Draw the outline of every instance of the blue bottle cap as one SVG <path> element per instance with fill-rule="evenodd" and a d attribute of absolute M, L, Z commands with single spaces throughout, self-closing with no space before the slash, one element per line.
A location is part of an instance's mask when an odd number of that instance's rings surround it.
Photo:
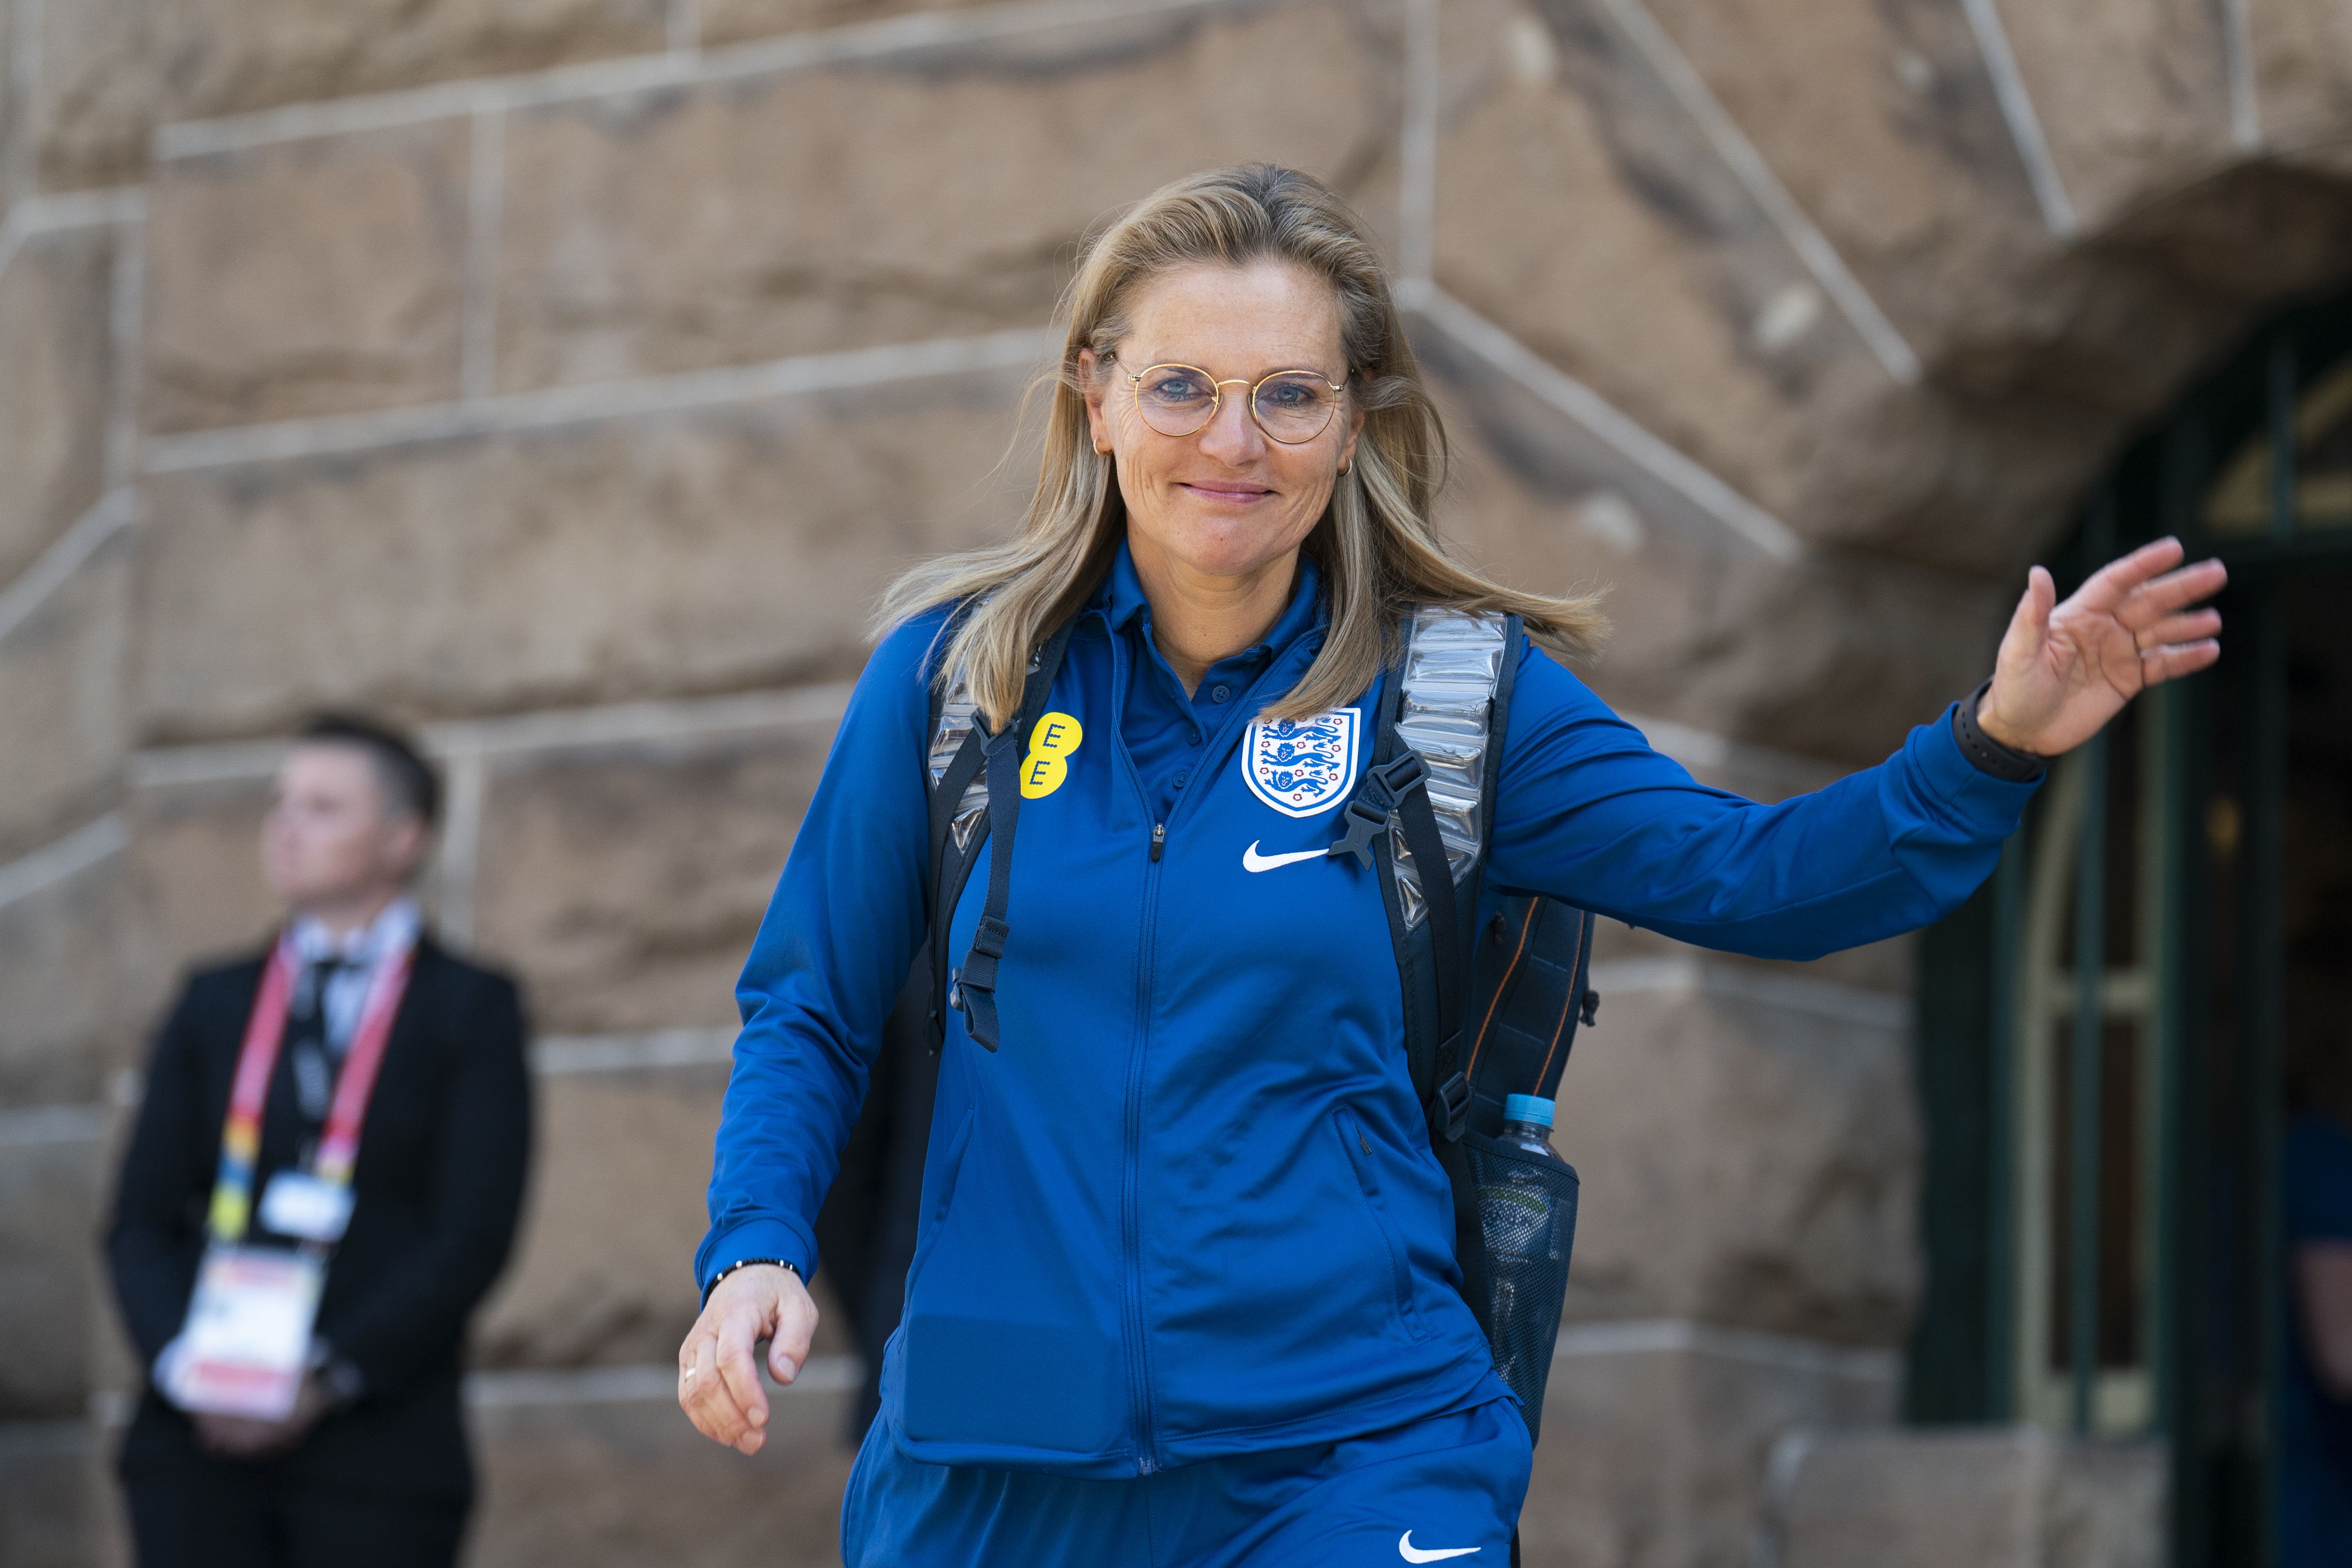
<path fill-rule="evenodd" d="M 1555 1103 L 1549 1099 L 1531 1095 L 1513 1093 L 1506 1097 L 1505 1120 L 1537 1124 L 1549 1128 L 1554 1124 Z"/>

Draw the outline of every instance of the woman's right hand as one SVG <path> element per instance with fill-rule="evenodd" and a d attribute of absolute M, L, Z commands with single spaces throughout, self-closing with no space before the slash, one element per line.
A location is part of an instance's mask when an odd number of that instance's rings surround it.
<path fill-rule="evenodd" d="M 767 1340 L 769 1373 L 780 1385 L 793 1383 L 807 1357 L 819 1312 L 796 1270 L 774 1264 L 753 1264 L 734 1270 L 716 1286 L 679 1350 L 679 1406 L 704 1435 L 750 1456 L 763 1446 L 770 1408 L 754 1361 L 758 1343 Z"/>

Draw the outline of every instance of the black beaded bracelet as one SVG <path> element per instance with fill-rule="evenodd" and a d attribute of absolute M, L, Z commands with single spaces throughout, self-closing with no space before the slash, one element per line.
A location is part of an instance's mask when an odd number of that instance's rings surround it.
<path fill-rule="evenodd" d="M 2004 781 L 2021 783 L 2038 780 L 2046 772 L 2047 758 L 2002 745 L 1985 734 L 1977 720 L 1977 710 L 1993 684 L 1990 676 L 1956 707 L 1953 721 L 1955 737 L 1965 756 L 1978 769 Z"/>
<path fill-rule="evenodd" d="M 718 1285 L 734 1272 L 747 1267 L 757 1266 L 773 1266 L 784 1268 L 798 1277 L 797 1266 L 786 1260 L 771 1258 L 751 1258 L 738 1260 L 723 1268 L 714 1275 L 704 1291 L 702 1299 L 705 1305 Z"/>

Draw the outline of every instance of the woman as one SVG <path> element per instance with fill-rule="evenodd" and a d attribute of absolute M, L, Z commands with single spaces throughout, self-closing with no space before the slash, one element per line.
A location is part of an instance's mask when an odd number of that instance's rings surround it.
<path fill-rule="evenodd" d="M 1244 735 L 1255 723 L 1372 712 L 1403 609 L 1422 603 L 1520 615 L 1535 645 L 1517 652 L 1486 874 L 1714 948 L 1804 958 L 1934 921 L 1983 880 L 2031 791 L 2039 759 L 2079 744 L 2144 685 L 2211 663 L 2219 617 L 2186 608 L 2222 580 L 2168 541 L 2106 568 L 2063 607 L 2037 568 L 1981 701 L 1920 727 L 1887 764 L 1769 809 L 1695 784 L 1549 657 L 1590 651 L 1602 627 L 1592 602 L 1510 592 L 1449 559 L 1429 521 L 1443 443 L 1380 266 L 1356 216 L 1310 177 L 1255 165 L 1182 180 L 1143 203 L 1094 244 L 1077 271 L 1036 498 L 1015 541 L 922 566 L 901 580 L 738 991 L 743 1013 L 698 1268 L 707 1306 L 681 1349 L 680 1403 L 706 1435 L 754 1452 L 767 1417 L 752 1348 L 788 1383 L 811 1343 L 812 1227 L 885 1018 L 927 928 L 927 758 L 935 692 L 959 674 L 993 731 L 1018 711 L 1033 650 L 1072 626 L 1024 782 L 991 1051 L 950 1013 L 905 1321 L 844 1507 L 850 1563 L 1288 1563 L 1506 1556 L 1530 1467 L 1528 1433 L 1454 1282 L 1450 1197 L 1405 1070 L 1399 971 L 1375 878 L 1348 857 L 1325 856 L 1342 802 L 1298 811 L 1251 789 Z M 968 952 L 989 878 L 974 874 L 953 912 L 950 952 Z M 1361 760 L 1371 727 L 1348 719 Z"/>

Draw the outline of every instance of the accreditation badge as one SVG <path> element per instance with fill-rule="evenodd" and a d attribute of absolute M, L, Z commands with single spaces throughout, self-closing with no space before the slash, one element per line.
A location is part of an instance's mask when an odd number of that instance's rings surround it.
<path fill-rule="evenodd" d="M 277 1173 L 265 1186 L 257 1217 L 264 1228 L 278 1234 L 324 1245 L 340 1241 L 348 1227 L 355 1200 L 351 1186 L 303 1172 L 288 1170 Z"/>
<path fill-rule="evenodd" d="M 169 1393 L 174 1403 L 188 1410 L 279 1421 L 292 1413 L 307 1369 L 312 1327 L 324 1280 L 324 1260 L 306 1253 L 215 1242 L 205 1249 Z"/>

